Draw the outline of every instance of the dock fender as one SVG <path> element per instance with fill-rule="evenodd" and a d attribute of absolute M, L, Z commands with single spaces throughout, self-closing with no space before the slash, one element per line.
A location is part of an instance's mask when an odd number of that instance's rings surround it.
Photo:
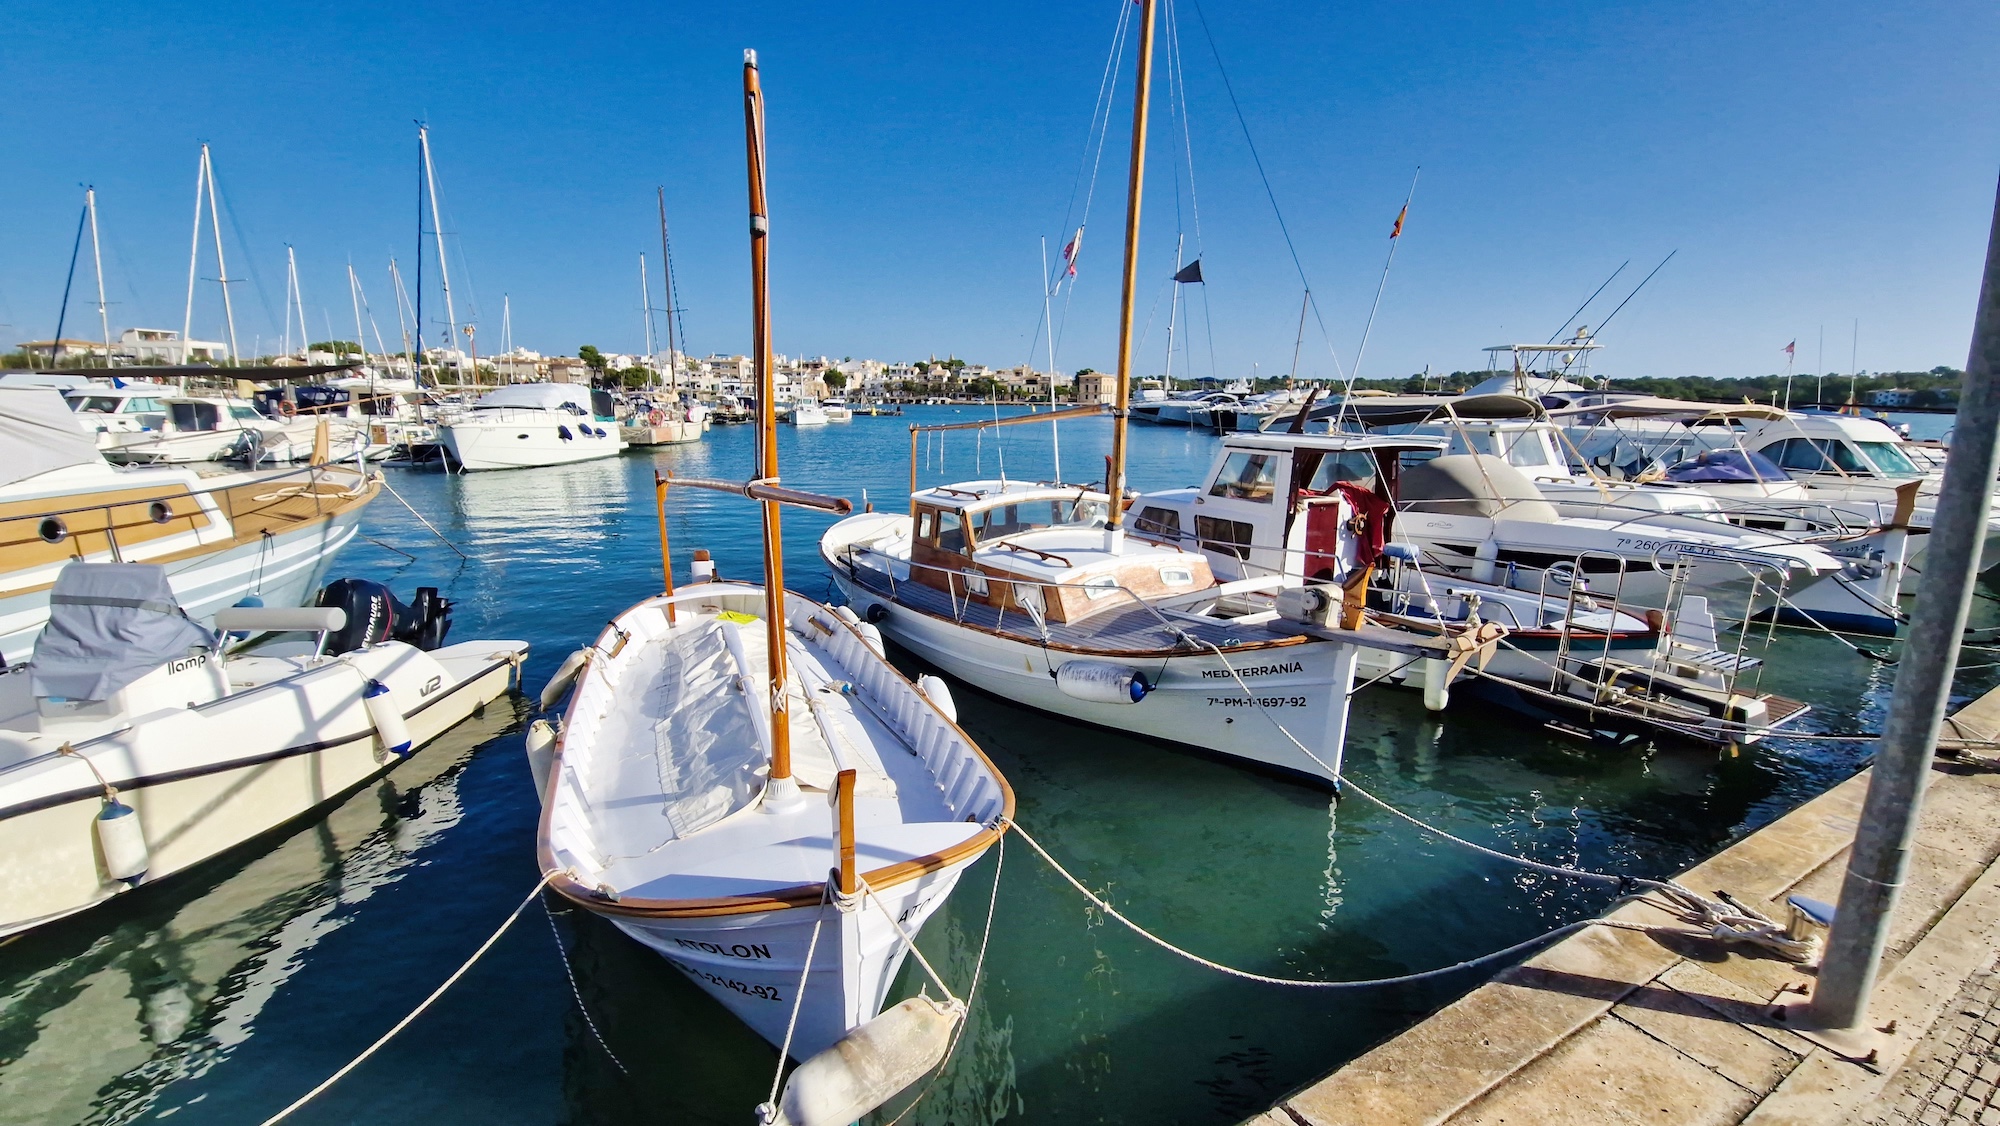
<path fill-rule="evenodd" d="M 566 697 L 587 663 L 590 649 L 584 648 L 573 651 L 567 656 L 543 688 L 538 699 L 539 709 L 544 712 L 550 711 Z"/>
<path fill-rule="evenodd" d="M 834 612 L 837 617 L 851 625 L 859 623 L 860 619 L 850 606 L 843 605 L 835 608 Z"/>
<path fill-rule="evenodd" d="M 878 625 L 890 617 L 890 612 L 886 604 L 878 602 L 871 604 L 865 612 L 865 619 L 868 623 Z"/>
<path fill-rule="evenodd" d="M 923 674 L 917 679 L 916 684 L 919 690 L 947 719 L 956 724 L 958 720 L 958 714 L 954 700 L 947 684 L 942 678 L 931 674 Z"/>
<path fill-rule="evenodd" d="M 104 801 L 94 823 L 95 832 L 106 870 L 110 878 L 134 887 L 142 880 L 150 864 L 149 849 L 144 837 L 143 824 L 137 809 L 118 801 L 113 791 Z"/>
<path fill-rule="evenodd" d="M 789 1077 L 777 1107 L 759 1107 L 759 1120 L 777 1126 L 849 1126 L 921 1079 L 944 1059 L 956 1024 L 964 1015 L 960 1006 L 920 996 L 910 998 L 876 1016 L 804 1062 Z"/>
<path fill-rule="evenodd" d="M 1058 689 L 1070 697 L 1091 702 L 1128 705 L 1140 703 L 1154 688 L 1141 670 L 1127 666 L 1087 660 L 1071 660 L 1060 665 L 1054 673 Z"/>
<path fill-rule="evenodd" d="M 413 741 L 400 706 L 396 703 L 391 689 L 381 681 L 370 678 L 363 693 L 364 703 L 386 757 L 407 758 L 413 751 Z"/>
<path fill-rule="evenodd" d="M 874 625 L 863 621 L 854 627 L 856 631 L 871 650 L 879 657 L 886 657 L 884 640 L 880 630 Z"/>
<path fill-rule="evenodd" d="M 526 733 L 525 750 L 538 801 L 545 804 L 558 730 L 555 724 L 546 719 L 538 719 L 531 723 Z"/>

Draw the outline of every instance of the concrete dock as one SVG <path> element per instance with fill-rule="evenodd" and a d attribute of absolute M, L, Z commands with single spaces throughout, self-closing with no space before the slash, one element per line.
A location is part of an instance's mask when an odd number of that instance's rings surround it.
<path fill-rule="evenodd" d="M 1348 1126 L 1649 1123 L 1698 1124 L 1965 1123 L 2000 1126 L 2000 862 L 2000 774 L 1986 749 L 1935 763 L 1909 871 L 1863 1040 L 1815 1036 L 1786 1024 L 1782 1007 L 1802 1001 L 1813 970 L 1744 947 L 1660 933 L 1686 927 L 1668 911 L 1644 901 L 1627 901 L 1606 917 L 1662 928 L 1654 933 L 1594 927 L 1569 937 L 1250 1120 L 1245 1126 Z M 1865 771 L 1675 878 L 1703 895 L 1723 890 L 1783 922 L 1788 895 L 1835 902 L 1869 777 Z M 1977 746 L 2000 738 L 2000 688 L 1953 715 L 1946 737 Z"/>

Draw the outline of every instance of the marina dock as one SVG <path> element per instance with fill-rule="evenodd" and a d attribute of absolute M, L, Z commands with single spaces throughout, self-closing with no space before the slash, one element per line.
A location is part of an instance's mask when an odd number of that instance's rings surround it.
<path fill-rule="evenodd" d="M 1567 938 L 1253 1118 L 1245 1126 L 1550 1123 L 1927 1123 L 2000 1121 L 2000 1052 L 1996 1052 L 1995 961 L 2000 945 L 2000 772 L 1972 756 L 1943 754 L 1934 763 L 1910 866 L 1866 1026 L 1877 1031 L 1863 1043 L 1825 1040 L 1795 1029 L 1777 1014 L 1806 994 L 1812 969 L 1702 939 L 1675 941 L 1639 931 L 1593 927 Z M 1835 902 L 1871 771 L 1863 771 L 1675 878 L 1705 895 L 1720 888 L 1782 922 L 1791 896 Z M 1955 713 L 1945 725 L 1950 747 L 1988 743 L 2000 732 L 2000 688 Z M 1671 927 L 1679 921 L 1644 900 L 1629 900 L 1607 915 L 1623 922 Z"/>

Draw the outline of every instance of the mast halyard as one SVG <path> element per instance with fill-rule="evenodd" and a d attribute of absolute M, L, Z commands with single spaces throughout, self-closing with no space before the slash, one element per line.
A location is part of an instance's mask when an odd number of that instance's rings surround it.
<path fill-rule="evenodd" d="M 743 73 L 753 309 L 753 355 L 759 399 L 757 479 L 768 484 L 778 484 L 774 367 L 769 315 L 768 268 L 768 215 L 765 188 L 766 159 L 764 109 L 755 51 L 745 50 Z M 792 776 L 789 733 L 782 538 L 779 501 L 763 499 L 764 583 L 771 721 L 771 764 L 765 804 L 772 809 L 791 806 L 799 800 L 797 784 Z"/>
<path fill-rule="evenodd" d="M 1127 214 L 1112 448 L 1106 483 L 1110 511 L 1106 529 L 1110 543 L 1114 550 L 1123 534 L 1123 496 L 1130 392 L 1133 324 L 1136 295 L 1137 265 L 1154 27 L 1155 0 L 1140 0 L 1141 12 Z"/>

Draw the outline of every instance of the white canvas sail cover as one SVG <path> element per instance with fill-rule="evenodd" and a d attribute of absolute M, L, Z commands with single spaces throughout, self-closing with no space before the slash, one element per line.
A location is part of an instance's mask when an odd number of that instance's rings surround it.
<path fill-rule="evenodd" d="M 50 619 L 36 643 L 30 667 L 33 692 L 37 697 L 102 701 L 167 662 L 188 655 L 191 649 L 213 649 L 215 636 L 189 619 L 176 601 L 164 567 L 151 564 L 89 563 L 74 561 L 63 567 L 50 594 Z"/>
<path fill-rule="evenodd" d="M 85 434 L 61 394 L 50 388 L 15 387 L 0 389 L 0 455 L 0 485 L 11 484 L 50 471 L 74 465 L 102 462 L 92 435 Z"/>

